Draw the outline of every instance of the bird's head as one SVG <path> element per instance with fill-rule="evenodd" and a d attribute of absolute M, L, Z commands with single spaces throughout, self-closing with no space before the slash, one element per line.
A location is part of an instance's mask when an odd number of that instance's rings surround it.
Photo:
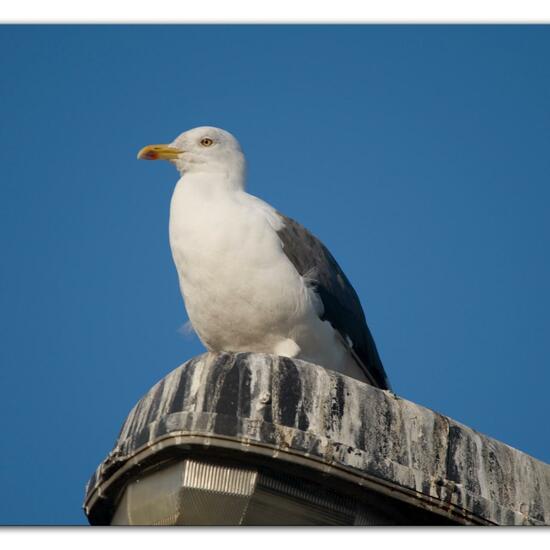
<path fill-rule="evenodd" d="M 169 144 L 148 145 L 140 150 L 138 154 L 138 159 L 147 160 L 167 160 L 173 163 L 182 175 L 189 173 L 212 173 L 223 174 L 231 178 L 244 178 L 245 166 L 245 160 L 240 145 L 234 136 L 225 130 L 213 127 L 199 127 L 187 131 L 181 134 Z"/>

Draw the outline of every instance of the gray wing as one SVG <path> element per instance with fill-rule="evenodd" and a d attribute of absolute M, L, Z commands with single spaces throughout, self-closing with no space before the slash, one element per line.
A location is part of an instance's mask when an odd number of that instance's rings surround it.
<path fill-rule="evenodd" d="M 338 331 L 346 343 L 351 344 L 350 349 L 370 383 L 382 389 L 390 389 L 390 384 L 365 319 L 364 313 L 357 294 L 334 258 L 325 246 L 305 228 L 290 218 L 279 213 L 285 226 L 276 231 L 283 245 L 283 252 L 293 264 L 300 275 L 305 277 L 322 301 L 324 309 L 321 319 L 330 322 L 334 329 Z"/>

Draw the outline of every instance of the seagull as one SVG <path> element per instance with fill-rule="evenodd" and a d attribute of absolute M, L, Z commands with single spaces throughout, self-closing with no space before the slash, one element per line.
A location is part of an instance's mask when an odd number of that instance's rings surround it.
<path fill-rule="evenodd" d="M 326 247 L 306 229 L 262 200 L 246 192 L 246 161 L 238 141 L 233 135 L 222 129 L 206 126 L 192 129 L 181 134 L 170 144 L 147 145 L 138 152 L 138 159 L 171 161 L 181 176 L 174 190 L 170 206 L 169 236 L 171 249 L 185 306 L 193 328 L 205 347 L 212 352 L 248 352 L 265 353 L 307 361 L 365 382 L 381 389 L 390 389 L 390 385 L 366 321 L 358 296 L 340 267 Z"/>

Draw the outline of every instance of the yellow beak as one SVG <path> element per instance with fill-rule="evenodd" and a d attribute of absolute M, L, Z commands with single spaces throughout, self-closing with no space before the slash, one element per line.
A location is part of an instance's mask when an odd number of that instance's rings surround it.
<path fill-rule="evenodd" d="M 172 147 L 166 144 L 157 144 L 153 145 L 149 145 L 141 149 L 136 157 L 141 160 L 173 160 L 177 158 L 183 151 L 174 147 Z"/>

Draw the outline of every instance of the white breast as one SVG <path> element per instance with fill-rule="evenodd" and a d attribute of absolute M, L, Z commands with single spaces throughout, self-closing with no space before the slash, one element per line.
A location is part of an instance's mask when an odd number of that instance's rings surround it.
<path fill-rule="evenodd" d="M 205 345 L 213 351 L 271 351 L 288 338 L 288 327 L 298 325 L 309 305 L 309 295 L 299 275 L 285 256 L 273 225 L 276 212 L 266 210 L 267 205 L 241 191 L 214 189 L 201 183 L 180 180 L 172 198 L 170 217 L 170 242 L 188 314 L 197 333 Z"/>

